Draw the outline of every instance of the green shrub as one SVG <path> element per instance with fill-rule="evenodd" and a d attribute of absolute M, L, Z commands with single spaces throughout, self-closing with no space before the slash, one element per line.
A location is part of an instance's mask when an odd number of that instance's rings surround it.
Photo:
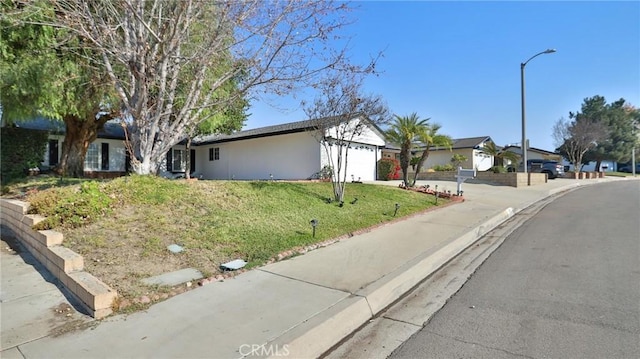
<path fill-rule="evenodd" d="M 2 140 L 0 144 L 0 179 L 3 184 L 25 178 L 27 174 L 28 169 L 36 167 L 40 164 L 43 159 L 45 152 L 48 135 L 46 131 L 37 131 L 11 127 L 4 127 L 0 129 Z"/>
<path fill-rule="evenodd" d="M 49 216 L 54 214 L 55 208 L 62 200 L 65 196 L 67 189 L 57 188 L 53 188 L 45 191 L 38 191 L 30 195 L 29 200 L 30 205 L 29 209 L 29 213 L 34 214 L 39 214 L 43 216 Z"/>
<path fill-rule="evenodd" d="M 506 168 L 502 166 L 493 166 L 488 170 L 494 173 L 508 173 L 507 168 Z"/>
<path fill-rule="evenodd" d="M 446 164 L 444 165 L 436 165 L 432 167 L 433 170 L 438 172 L 443 171 L 453 171 L 455 170 L 452 164 Z"/>
<path fill-rule="evenodd" d="M 100 183 L 96 181 L 92 181 L 82 183 L 79 189 L 75 190 L 68 188 L 57 188 L 36 193 L 30 197 L 30 212 L 39 214 L 48 218 L 47 220 L 40 223 L 35 227 L 38 229 L 49 229 L 57 227 L 74 228 L 90 223 L 111 212 L 110 206 L 112 201 L 100 188 Z"/>
<path fill-rule="evenodd" d="M 395 180 L 400 179 L 400 174 L 401 168 L 398 160 L 391 158 L 383 158 L 378 161 L 377 166 L 377 180 Z"/>

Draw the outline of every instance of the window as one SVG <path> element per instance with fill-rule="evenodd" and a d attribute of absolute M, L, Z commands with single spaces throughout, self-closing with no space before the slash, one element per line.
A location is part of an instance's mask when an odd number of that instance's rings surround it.
<path fill-rule="evenodd" d="M 173 151 L 172 166 L 172 170 L 175 172 L 181 172 L 185 171 L 185 158 L 184 154 L 185 152 L 184 150 L 174 149 Z"/>
<path fill-rule="evenodd" d="M 209 151 L 209 161 L 219 160 L 220 159 L 219 154 L 219 148 L 210 148 Z"/>
<path fill-rule="evenodd" d="M 91 143 L 88 148 L 85 160 L 85 170 L 95 171 L 100 170 L 100 160 L 99 156 L 100 152 L 97 143 Z"/>

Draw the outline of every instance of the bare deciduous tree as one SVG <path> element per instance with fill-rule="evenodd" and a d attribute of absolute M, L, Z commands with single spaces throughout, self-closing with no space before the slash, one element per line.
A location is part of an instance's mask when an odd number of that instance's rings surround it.
<path fill-rule="evenodd" d="M 387 122 L 389 115 L 388 107 L 381 97 L 376 95 L 362 93 L 362 77 L 355 73 L 343 73 L 328 77 L 318 88 L 320 93 L 310 105 L 303 102 L 304 112 L 311 119 L 319 120 L 314 132 L 317 140 L 322 145 L 332 170 L 332 181 L 335 202 L 343 203 L 345 186 L 348 174 L 347 170 L 349 150 L 361 137 L 377 126 Z"/>
<path fill-rule="evenodd" d="M 583 158 L 586 152 L 598 146 L 598 142 L 607 138 L 607 129 L 599 122 L 590 121 L 586 119 L 580 120 L 566 120 L 562 117 L 554 124 L 553 131 L 553 136 L 557 149 L 574 167 L 574 171 L 578 172 L 582 168 Z"/>
<path fill-rule="evenodd" d="M 98 53 L 97 64 L 105 68 L 121 100 L 133 151 L 132 164 L 135 173 L 146 174 L 156 172 L 167 151 L 185 137 L 188 128 L 193 128 L 241 96 L 260 91 L 283 94 L 302 86 L 314 84 L 325 69 L 350 68 L 356 72 L 364 69 L 347 64 L 344 49 L 333 49 L 329 44 L 339 37 L 338 30 L 350 22 L 346 19 L 347 5 L 321 0 L 302 1 L 292 0 L 269 1 L 257 0 L 229 1 L 166 0 L 56 0 L 57 25 L 73 30 L 83 39 L 83 45 Z M 229 81 L 237 81 L 237 91 L 220 96 L 220 90 Z"/>

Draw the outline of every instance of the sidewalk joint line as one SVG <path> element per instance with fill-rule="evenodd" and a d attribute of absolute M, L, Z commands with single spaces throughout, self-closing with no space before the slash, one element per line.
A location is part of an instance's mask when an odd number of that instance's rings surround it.
<path fill-rule="evenodd" d="M 20 346 L 26 345 L 43 339 L 48 338 L 52 336 L 49 332 L 48 334 L 35 338 L 29 340 L 13 346 L 11 347 L 6 348 L 2 348 L 2 352 L 9 350 L 14 348 L 19 351 L 23 358 L 27 358 L 26 357 L 22 352 L 20 348 Z"/>
<path fill-rule="evenodd" d="M 264 269 L 258 268 L 257 270 L 284 278 L 312 285 L 319 287 L 333 290 L 338 291 L 352 295 L 356 295 L 357 294 L 353 293 L 339 289 L 333 288 L 328 286 L 315 283 L 288 276 L 282 274 L 269 271 Z"/>
<path fill-rule="evenodd" d="M 15 347 L 18 352 L 19 352 L 22 357 L 22 358 L 26 359 L 26 355 L 24 354 L 19 346 L 17 346 Z"/>
<path fill-rule="evenodd" d="M 369 311 L 371 315 L 370 320 L 375 318 L 376 315 L 375 314 L 367 297 L 367 296 L 356 295 L 365 299 L 366 302 L 369 309 Z"/>

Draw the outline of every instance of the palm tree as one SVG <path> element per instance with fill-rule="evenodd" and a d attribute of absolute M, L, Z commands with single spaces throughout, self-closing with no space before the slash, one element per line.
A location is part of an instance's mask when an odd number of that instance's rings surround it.
<path fill-rule="evenodd" d="M 509 151 L 505 151 L 502 149 L 498 149 L 494 142 L 488 142 L 483 145 L 482 152 L 494 158 L 493 162 L 493 166 L 496 166 L 496 159 L 508 160 L 513 163 L 518 161 L 520 157 L 519 155 L 513 152 Z"/>
<path fill-rule="evenodd" d="M 403 181 L 405 186 L 409 187 L 408 171 L 411 155 L 411 151 L 415 144 L 419 133 L 423 132 L 427 124 L 428 119 L 420 119 L 418 115 L 415 112 L 408 116 L 402 116 L 394 115 L 394 119 L 390 127 L 385 133 L 388 141 L 400 146 L 400 165 L 403 172 Z"/>
<path fill-rule="evenodd" d="M 439 124 L 427 124 L 418 134 L 417 139 L 425 146 L 421 156 L 417 162 L 414 177 L 411 186 L 414 186 L 422 166 L 427 159 L 428 158 L 431 147 L 444 147 L 450 150 L 453 142 L 450 136 L 437 133 L 441 127 Z"/>

